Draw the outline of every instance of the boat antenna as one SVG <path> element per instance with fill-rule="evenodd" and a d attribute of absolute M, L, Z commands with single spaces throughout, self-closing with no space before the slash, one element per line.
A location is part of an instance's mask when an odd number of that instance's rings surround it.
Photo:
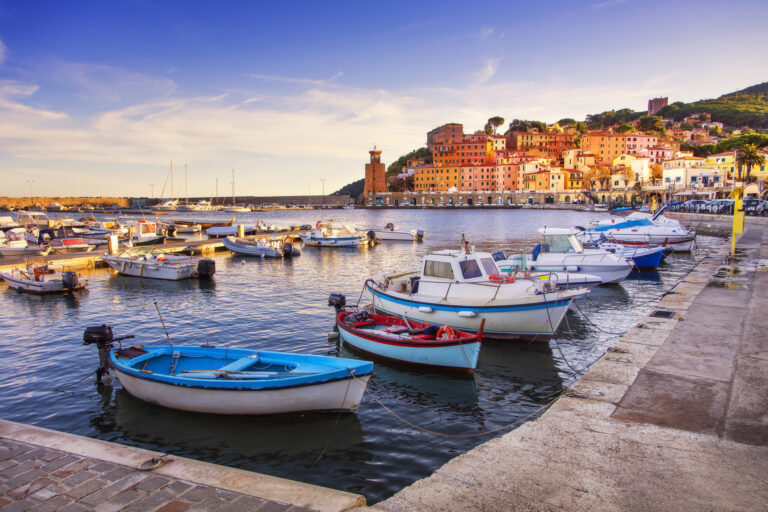
<path fill-rule="evenodd" d="M 157 300 L 154 300 L 153 302 L 155 306 L 157 311 L 167 338 L 170 345 L 173 346 L 173 344 L 170 337 L 165 324 L 158 305 Z"/>
<path fill-rule="evenodd" d="M 462 244 L 465 254 L 470 254 L 469 245 L 465 237 L 465 235 L 462 231 Z"/>

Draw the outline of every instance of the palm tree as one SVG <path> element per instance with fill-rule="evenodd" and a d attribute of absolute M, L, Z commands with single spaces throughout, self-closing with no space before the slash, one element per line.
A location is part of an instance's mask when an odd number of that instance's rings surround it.
<path fill-rule="evenodd" d="M 745 181 L 749 184 L 751 169 L 755 166 L 762 166 L 765 162 L 765 156 L 759 153 L 758 147 L 754 144 L 745 144 L 736 149 L 735 163 L 738 168 L 739 181 L 741 180 L 742 172 L 742 167 L 746 167 L 746 176 Z"/>

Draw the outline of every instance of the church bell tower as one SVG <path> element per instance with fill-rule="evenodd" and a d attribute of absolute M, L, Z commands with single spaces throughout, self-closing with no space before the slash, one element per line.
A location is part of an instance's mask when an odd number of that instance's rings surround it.
<path fill-rule="evenodd" d="M 370 162 L 365 165 L 365 177 L 364 194 L 371 194 L 382 193 L 387 191 L 385 172 L 385 165 L 380 160 L 380 155 L 383 152 L 375 148 L 369 152 L 370 156 Z"/>

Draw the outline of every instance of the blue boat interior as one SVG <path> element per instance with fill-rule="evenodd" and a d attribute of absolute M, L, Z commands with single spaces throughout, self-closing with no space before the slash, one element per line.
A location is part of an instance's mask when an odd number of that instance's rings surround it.
<path fill-rule="evenodd" d="M 319 356 L 215 347 L 184 347 L 159 346 L 155 347 L 136 347 L 114 350 L 110 359 L 117 369 L 128 372 L 137 377 L 187 385 L 202 385 L 207 388 L 205 381 L 259 381 L 263 384 L 288 379 L 298 380 L 300 384 L 315 378 L 321 379 L 349 377 L 350 371 L 354 370 L 357 376 L 372 372 L 372 364 L 368 362 Z"/>

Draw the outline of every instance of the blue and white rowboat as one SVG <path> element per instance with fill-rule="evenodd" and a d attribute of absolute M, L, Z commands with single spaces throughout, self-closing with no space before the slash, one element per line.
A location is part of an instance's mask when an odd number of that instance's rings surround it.
<path fill-rule="evenodd" d="M 359 406 L 373 369 L 372 362 L 323 356 L 219 347 L 181 346 L 147 346 L 110 350 L 109 361 L 123 387 L 132 395 L 142 400 L 165 407 L 193 412 L 240 415 L 257 415 L 315 411 L 355 411 Z"/>

